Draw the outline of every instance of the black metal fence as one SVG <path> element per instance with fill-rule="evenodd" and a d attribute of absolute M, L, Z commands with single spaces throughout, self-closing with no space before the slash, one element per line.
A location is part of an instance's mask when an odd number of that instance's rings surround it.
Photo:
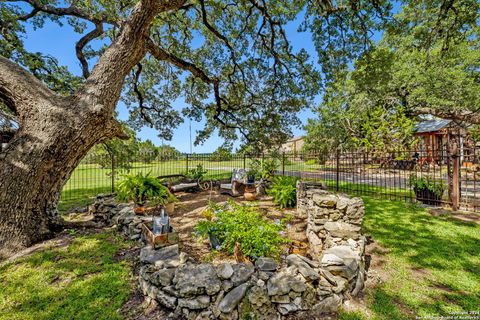
<path fill-rule="evenodd" d="M 207 171 L 206 178 L 213 180 L 228 180 L 234 168 L 251 168 L 254 161 L 262 163 L 269 161 L 275 163 L 277 175 L 292 176 L 308 180 L 322 181 L 330 190 L 359 195 L 365 195 L 389 199 L 423 203 L 431 205 L 446 206 L 471 211 L 478 211 L 480 204 L 480 185 L 477 181 L 480 173 L 476 148 L 441 147 L 437 149 L 402 150 L 402 151 L 377 153 L 369 152 L 344 152 L 336 151 L 325 153 L 278 153 L 274 156 L 265 154 L 256 156 L 241 154 L 226 155 L 222 157 L 214 154 L 174 154 L 137 157 L 133 159 L 126 157 L 118 158 L 107 152 L 102 156 L 87 156 L 73 173 L 63 190 L 61 204 L 63 210 L 91 202 L 98 193 L 108 193 L 115 192 L 115 187 L 124 174 L 134 174 L 138 172 L 149 173 L 154 176 L 174 175 L 184 173 L 200 165 Z"/>

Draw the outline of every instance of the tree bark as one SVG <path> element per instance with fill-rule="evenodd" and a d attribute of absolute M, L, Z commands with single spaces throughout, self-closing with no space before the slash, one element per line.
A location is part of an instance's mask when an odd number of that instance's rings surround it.
<path fill-rule="evenodd" d="M 4 258 L 14 252 L 49 237 L 59 221 L 56 208 L 62 188 L 79 162 L 94 145 L 112 137 L 124 135 L 120 125 L 114 118 L 114 110 L 120 96 L 124 80 L 132 68 L 144 57 L 146 50 L 145 42 L 148 37 L 150 25 L 158 13 L 180 7 L 186 1 L 182 0 L 161 1 L 157 0 L 143 0 L 138 3 L 127 20 L 121 26 L 122 30 L 116 40 L 104 53 L 83 86 L 75 93 L 70 96 L 61 96 L 48 89 L 45 85 L 19 66 L 0 56 L 0 99 L 16 116 L 19 122 L 19 129 L 7 147 L 0 155 L 0 258 Z"/>
<path fill-rule="evenodd" d="M 117 134 L 113 119 L 108 114 L 102 116 L 92 112 L 83 112 L 78 114 L 71 109 L 79 105 L 72 104 L 70 99 L 66 98 L 55 104 L 50 103 L 38 106 L 40 110 L 45 110 L 29 118 L 20 128 L 1 156 L 0 169 L 0 229 L 0 256 L 5 256 L 14 251 L 51 236 L 53 230 L 59 221 L 56 208 L 60 193 L 63 186 L 79 162 L 91 147 L 107 138 Z"/>

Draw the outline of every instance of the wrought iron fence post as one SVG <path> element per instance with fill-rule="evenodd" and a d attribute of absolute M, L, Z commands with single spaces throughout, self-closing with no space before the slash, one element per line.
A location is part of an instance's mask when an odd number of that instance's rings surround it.
<path fill-rule="evenodd" d="M 282 175 L 285 176 L 285 151 L 283 151 L 282 156 Z"/>
<path fill-rule="evenodd" d="M 111 155 L 111 170 L 112 168 L 111 175 L 111 193 L 113 194 L 115 191 L 115 157 L 113 153 Z"/>
<path fill-rule="evenodd" d="M 188 172 L 189 168 L 189 155 L 187 152 L 186 157 L 186 172 Z"/>
<path fill-rule="evenodd" d="M 244 152 L 243 157 L 243 169 L 246 169 L 246 155 Z"/>
<path fill-rule="evenodd" d="M 339 168 L 340 152 L 338 148 L 336 150 L 336 162 L 335 166 L 336 178 L 336 190 L 338 193 L 339 189 Z"/>

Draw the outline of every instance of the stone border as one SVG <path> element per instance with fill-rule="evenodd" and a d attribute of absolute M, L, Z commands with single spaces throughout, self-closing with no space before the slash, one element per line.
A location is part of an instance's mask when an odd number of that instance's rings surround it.
<path fill-rule="evenodd" d="M 175 245 L 155 250 L 148 246 L 142 249 L 140 255 L 141 267 L 139 273 L 139 285 L 149 303 L 159 304 L 170 311 L 169 319 L 238 319 L 247 314 L 254 314 L 257 319 L 282 319 L 291 314 L 303 315 L 313 317 L 326 313 L 336 312 L 344 301 L 357 294 L 363 289 L 365 278 L 365 239 L 360 232 L 364 211 L 363 201 L 358 198 L 351 198 L 345 195 L 331 193 L 309 183 L 299 182 L 297 186 L 298 214 L 308 220 L 307 235 L 313 260 L 294 254 L 287 256 L 281 265 L 270 258 L 260 258 L 253 264 L 236 264 L 224 263 L 216 265 L 210 263 L 196 264 Z M 140 232 L 139 224 L 152 218 L 135 216 L 131 207 L 123 207 L 115 213 L 111 203 L 96 205 L 97 210 L 131 239 L 139 239 Z"/>

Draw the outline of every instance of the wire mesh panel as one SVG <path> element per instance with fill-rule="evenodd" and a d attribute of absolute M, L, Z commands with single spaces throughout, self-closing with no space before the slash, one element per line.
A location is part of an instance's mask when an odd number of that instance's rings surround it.
<path fill-rule="evenodd" d="M 129 156 L 115 157 L 107 150 L 94 156 L 89 155 L 82 160 L 64 187 L 61 199 L 60 209 L 64 209 L 87 204 L 93 201 L 97 194 L 114 192 L 118 183 L 122 180 L 125 174 L 149 174 L 156 177 L 184 174 L 197 170 L 206 171 L 205 178 L 210 180 L 223 181 L 230 179 L 233 169 L 259 169 L 259 166 L 270 167 L 274 174 L 290 176 L 324 183 L 329 190 L 359 195 L 373 196 L 388 199 L 422 203 L 435 206 L 452 205 L 456 189 L 458 193 L 458 202 L 461 209 L 471 211 L 480 211 L 480 186 L 478 182 L 480 175 L 480 167 L 478 163 L 478 150 L 474 148 L 461 148 L 453 152 L 446 146 L 437 148 L 402 150 L 391 152 L 349 152 L 345 151 L 280 153 L 251 155 L 247 154 L 184 154 L 176 152 L 161 152 L 156 154 L 138 153 Z"/>

